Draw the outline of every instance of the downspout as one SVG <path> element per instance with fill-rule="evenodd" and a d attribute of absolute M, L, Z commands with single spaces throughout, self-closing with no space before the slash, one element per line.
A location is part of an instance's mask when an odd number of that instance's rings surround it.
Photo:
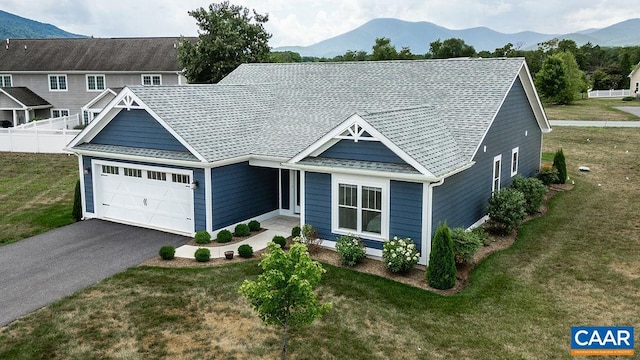
<path fill-rule="evenodd" d="M 432 206 L 433 204 L 433 188 L 442 185 L 446 179 L 443 176 L 438 182 L 424 183 L 423 186 L 423 232 L 422 237 L 423 239 L 421 253 L 423 258 L 420 262 L 427 266 L 428 266 L 429 259 L 431 248 L 433 220 Z"/>

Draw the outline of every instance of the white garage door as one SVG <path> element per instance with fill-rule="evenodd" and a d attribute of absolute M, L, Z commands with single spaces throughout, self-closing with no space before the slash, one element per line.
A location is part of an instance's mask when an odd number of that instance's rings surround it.
<path fill-rule="evenodd" d="M 194 230 L 193 190 L 191 188 L 192 172 L 178 169 L 159 168 L 114 162 L 94 162 L 95 185 L 97 217 L 157 229 L 192 234 Z"/>

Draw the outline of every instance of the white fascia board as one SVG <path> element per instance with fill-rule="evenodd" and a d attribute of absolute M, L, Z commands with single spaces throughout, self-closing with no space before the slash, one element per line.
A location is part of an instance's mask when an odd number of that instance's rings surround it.
<path fill-rule="evenodd" d="M 253 155 L 249 160 L 249 164 L 252 166 L 282 169 L 282 163 L 287 162 L 288 158 L 281 158 L 261 156 L 257 156 Z"/>
<path fill-rule="evenodd" d="M 315 142 L 299 153 L 288 161 L 290 163 L 295 163 L 305 158 L 310 155 L 318 149 L 324 146 L 328 142 L 329 142 L 358 120 L 363 120 L 358 114 L 354 114 L 348 118 L 338 125 Z"/>
<path fill-rule="evenodd" d="M 96 103 L 102 99 L 107 93 L 110 93 L 115 96 L 118 94 L 116 92 L 109 88 L 108 88 L 102 92 L 91 100 L 80 109 L 86 110 L 89 109 Z"/>
<path fill-rule="evenodd" d="M 393 179 L 394 180 L 402 180 L 416 182 L 433 182 L 438 181 L 441 179 L 438 178 L 420 174 L 407 174 L 391 172 L 370 170 L 338 168 L 325 166 L 306 165 L 302 164 L 283 163 L 283 168 L 288 169 L 304 171 L 326 173 L 368 176 Z"/>
<path fill-rule="evenodd" d="M 527 66 L 525 61 L 523 61 L 523 64 L 518 74 L 520 78 L 524 88 L 531 107 L 534 112 L 537 121 L 543 133 L 547 133 L 551 132 L 551 128 L 550 124 L 543 107 L 541 101 L 535 88 L 535 85 Z"/>
<path fill-rule="evenodd" d="M 186 167 L 193 168 L 206 168 L 203 163 L 190 161 L 149 157 L 131 155 L 112 153 L 79 149 L 75 149 L 68 146 L 62 150 L 84 156 L 104 158 L 118 160 L 140 162 L 160 164 Z"/>

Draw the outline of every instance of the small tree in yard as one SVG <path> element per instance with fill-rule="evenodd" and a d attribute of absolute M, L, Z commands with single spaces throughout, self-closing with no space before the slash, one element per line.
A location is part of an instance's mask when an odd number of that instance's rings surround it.
<path fill-rule="evenodd" d="M 256 281 L 245 280 L 241 286 L 239 291 L 251 304 L 265 324 L 280 327 L 282 331 L 282 346 L 281 359 L 286 359 L 286 354 L 289 330 L 296 327 L 308 326 L 330 309 L 331 303 L 320 303 L 317 298 L 314 289 L 321 279 L 321 275 L 325 271 L 318 262 L 312 260 L 304 244 L 296 243 L 291 246 L 288 253 L 284 252 L 279 245 L 270 242 L 266 253 L 260 263 L 263 272 Z"/>
<path fill-rule="evenodd" d="M 451 232 L 446 223 L 438 226 L 434 238 L 431 252 L 429 258 L 429 263 L 426 275 L 429 285 L 434 288 L 443 290 L 452 288 L 455 284 L 456 278 L 456 272 L 455 259 Z"/>
<path fill-rule="evenodd" d="M 82 220 L 82 208 L 81 191 L 80 180 L 77 180 L 75 188 L 74 199 L 73 207 L 72 212 L 72 217 L 76 220 L 74 221 L 78 221 Z"/>
<path fill-rule="evenodd" d="M 557 168 L 559 181 L 560 184 L 564 184 L 566 181 L 567 177 L 567 173 L 565 157 L 562 149 L 558 149 L 555 154 L 554 156 L 553 163 L 553 167 Z"/>

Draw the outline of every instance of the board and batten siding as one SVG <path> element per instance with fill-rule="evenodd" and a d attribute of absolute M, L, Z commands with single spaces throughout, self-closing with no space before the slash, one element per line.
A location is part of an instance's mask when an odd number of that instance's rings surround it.
<path fill-rule="evenodd" d="M 111 161 L 119 163 L 121 167 L 126 166 L 133 168 L 137 165 L 149 166 L 163 168 L 169 173 L 171 173 L 171 169 L 190 170 L 194 173 L 192 181 L 197 181 L 199 185 L 193 192 L 194 216 L 194 231 L 206 229 L 206 222 L 205 179 L 205 174 L 204 169 L 198 168 L 192 168 L 145 162 L 138 162 L 117 160 L 101 157 L 93 157 L 83 156 L 83 168 L 91 167 L 91 160 Z M 84 174 L 85 190 L 85 199 L 86 211 L 89 213 L 95 213 L 93 176 L 100 176 L 99 169 L 93 169 L 96 173 Z"/>
<path fill-rule="evenodd" d="M 434 231 L 438 224 L 446 221 L 449 227 L 469 227 L 486 215 L 488 203 L 492 190 L 493 160 L 496 155 L 502 155 L 501 168 L 501 188 L 507 187 L 512 183 L 511 170 L 512 149 L 519 147 L 519 159 L 518 174 L 526 177 L 533 176 L 539 170 L 541 153 L 542 133 L 526 96 L 521 82 L 518 78 L 512 87 L 485 138 L 474 157 L 475 164 L 470 168 L 462 172 L 446 178 L 443 185 L 433 187 L 433 196 L 432 217 Z"/>
<path fill-rule="evenodd" d="M 341 140 L 323 152 L 320 157 L 343 159 L 366 161 L 386 162 L 391 163 L 404 164 L 404 161 L 382 143 L 378 141 L 360 141 L 356 142 L 351 140 Z"/>
<path fill-rule="evenodd" d="M 101 144 L 133 147 L 187 152 L 188 151 L 180 142 L 149 114 L 145 110 L 137 109 L 133 109 L 129 111 L 124 110 L 119 112 L 90 142 L 92 143 Z"/>
<path fill-rule="evenodd" d="M 248 162 L 243 162 L 211 169 L 212 177 L 213 229 L 219 229 L 279 209 L 279 196 L 278 169 L 256 167 L 250 166 Z"/>

